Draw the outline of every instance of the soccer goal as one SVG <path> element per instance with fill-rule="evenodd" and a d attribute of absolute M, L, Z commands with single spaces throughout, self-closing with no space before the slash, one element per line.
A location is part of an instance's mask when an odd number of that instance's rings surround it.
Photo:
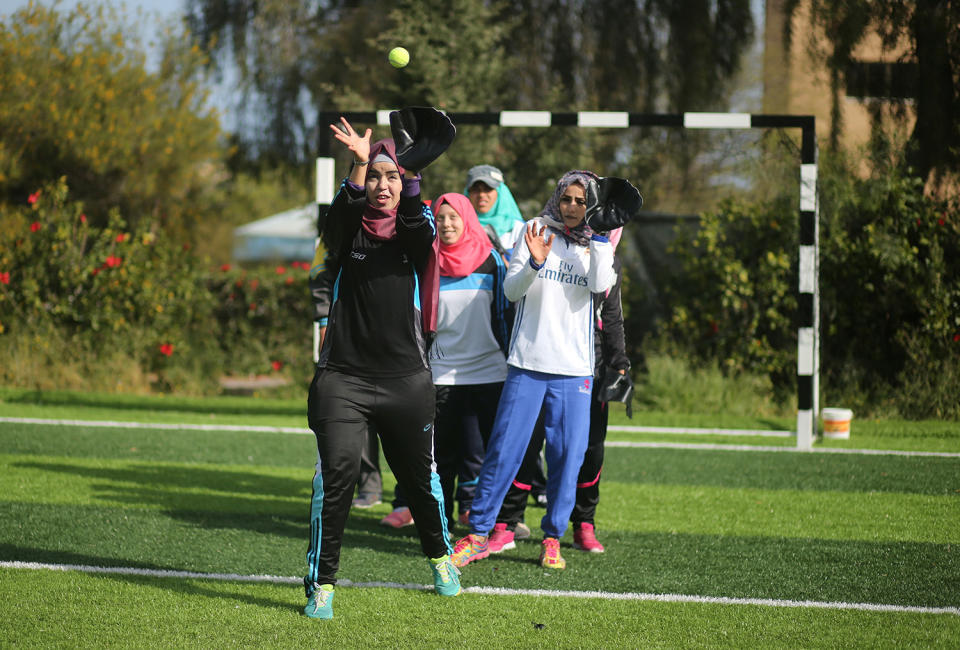
<path fill-rule="evenodd" d="M 623 129 L 641 127 L 660 127 L 678 129 L 800 129 L 800 146 L 798 219 L 799 237 L 797 339 L 797 385 L 796 446 L 800 449 L 810 449 L 817 431 L 817 416 L 819 409 L 820 312 L 819 307 L 819 211 L 817 189 L 817 149 L 814 116 L 690 112 L 670 114 L 611 112 L 500 111 L 496 112 L 451 112 L 447 114 L 455 125 L 472 125 L 508 128 L 584 128 Z M 318 209 L 318 219 L 322 219 L 334 196 L 336 188 L 334 162 L 332 158 L 321 157 L 316 159 L 316 198 Z M 318 124 L 335 123 L 341 115 L 353 123 L 389 126 L 389 110 L 369 111 L 321 112 L 318 117 Z"/>

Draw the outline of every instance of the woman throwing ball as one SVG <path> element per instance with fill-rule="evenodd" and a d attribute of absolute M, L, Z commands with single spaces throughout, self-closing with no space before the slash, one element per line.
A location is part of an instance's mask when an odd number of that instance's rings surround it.
<path fill-rule="evenodd" d="M 437 275 L 434 245 L 436 230 L 431 212 L 420 200 L 420 177 L 401 166 L 392 138 L 371 144 L 369 128 L 362 137 L 341 117 L 343 128 L 331 124 L 335 137 L 354 155 L 353 168 L 331 204 L 322 236 L 326 247 L 341 263 L 316 372 L 309 391 L 308 419 L 317 441 L 318 455 L 311 502 L 308 572 L 304 579 L 308 602 L 303 612 L 310 618 L 332 619 L 332 606 L 343 533 L 359 471 L 362 446 L 366 445 L 368 425 L 378 432 L 385 455 L 407 497 L 417 526 L 422 550 L 429 559 L 437 594 L 452 597 L 460 592 L 458 572 L 449 559 L 450 549 L 438 479 L 433 467 L 433 428 L 435 396 L 428 356 L 429 342 L 436 320 Z"/>

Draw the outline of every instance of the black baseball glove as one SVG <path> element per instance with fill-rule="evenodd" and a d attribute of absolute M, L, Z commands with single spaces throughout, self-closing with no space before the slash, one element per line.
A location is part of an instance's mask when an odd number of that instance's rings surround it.
<path fill-rule="evenodd" d="M 448 117 L 441 112 L 431 107 L 407 107 L 389 114 L 392 136 L 396 146 L 397 159 L 401 166 L 412 171 L 419 172 L 439 157 L 450 145 L 455 137 L 456 129 Z"/>
<path fill-rule="evenodd" d="M 602 402 L 618 401 L 626 403 L 626 410 L 628 417 L 632 417 L 632 397 L 634 389 L 633 382 L 628 372 L 624 374 L 613 368 L 607 368 L 604 372 L 598 392 L 597 399 Z"/>
<path fill-rule="evenodd" d="M 639 190 L 625 179 L 614 177 L 606 177 L 599 180 L 598 199 L 595 205 L 588 207 L 586 222 L 594 232 L 608 232 L 624 225 L 637 216 L 643 203 Z"/>

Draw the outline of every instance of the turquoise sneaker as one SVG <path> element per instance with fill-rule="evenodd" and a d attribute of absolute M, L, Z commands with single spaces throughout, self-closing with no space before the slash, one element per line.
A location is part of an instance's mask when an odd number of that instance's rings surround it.
<path fill-rule="evenodd" d="M 461 587 L 459 578 L 460 572 L 453 564 L 450 560 L 449 556 L 446 555 L 440 558 L 430 559 L 431 568 L 433 572 L 435 591 L 438 595 L 452 597 L 458 595 L 461 591 Z"/>
<path fill-rule="evenodd" d="M 330 584 L 323 585 L 314 585 L 314 590 L 308 600 L 308 602 L 303 611 L 307 617 L 315 619 L 333 619 L 333 610 L 332 606 L 334 597 L 334 587 Z"/>

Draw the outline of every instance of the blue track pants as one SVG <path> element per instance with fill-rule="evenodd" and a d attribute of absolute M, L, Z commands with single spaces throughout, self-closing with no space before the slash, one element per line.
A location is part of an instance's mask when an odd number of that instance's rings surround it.
<path fill-rule="evenodd" d="M 545 537 L 561 538 L 566 530 L 575 501 L 578 476 L 588 442 L 591 399 L 593 376 L 574 377 L 535 372 L 509 366 L 493 429 L 480 474 L 470 514 L 471 533 L 487 536 L 494 525 L 503 500 L 519 468 L 541 409 L 544 413 L 546 448 L 548 508 L 540 524 Z"/>

